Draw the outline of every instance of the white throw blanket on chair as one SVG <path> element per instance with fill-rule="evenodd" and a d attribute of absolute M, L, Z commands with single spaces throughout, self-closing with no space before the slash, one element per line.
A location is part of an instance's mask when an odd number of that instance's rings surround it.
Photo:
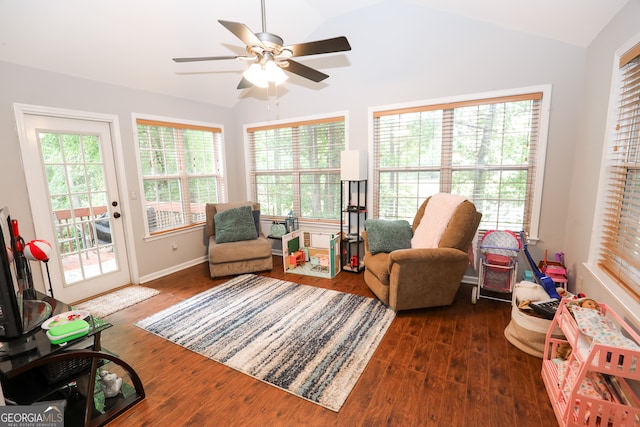
<path fill-rule="evenodd" d="M 420 223 L 416 229 L 413 237 L 410 245 L 414 248 L 437 248 L 451 217 L 459 205 L 468 198 L 462 196 L 445 193 L 439 193 L 432 196 L 426 207 Z"/>

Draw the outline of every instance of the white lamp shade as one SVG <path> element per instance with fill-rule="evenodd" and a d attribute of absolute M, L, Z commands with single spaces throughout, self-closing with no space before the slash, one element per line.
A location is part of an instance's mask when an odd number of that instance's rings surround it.
<path fill-rule="evenodd" d="M 358 181 L 367 179 L 367 170 L 368 166 L 367 157 L 367 152 L 362 150 L 346 150 L 341 152 L 341 180 L 346 181 Z"/>
<path fill-rule="evenodd" d="M 263 65 L 256 63 L 252 64 L 242 75 L 253 84 L 262 88 L 266 88 L 269 86 L 269 82 L 273 82 L 275 85 L 279 85 L 288 79 L 288 77 L 284 71 L 276 64 L 272 61 L 268 61 Z"/>
<path fill-rule="evenodd" d="M 268 88 L 268 83 L 267 76 L 263 69 L 261 65 L 257 63 L 253 63 L 242 75 L 253 84 L 256 86 L 263 88 Z"/>
<path fill-rule="evenodd" d="M 277 65 L 272 61 L 268 61 L 265 65 L 265 71 L 267 75 L 267 80 L 276 84 L 274 85 L 279 85 L 288 79 L 288 77 L 284 71 Z"/>

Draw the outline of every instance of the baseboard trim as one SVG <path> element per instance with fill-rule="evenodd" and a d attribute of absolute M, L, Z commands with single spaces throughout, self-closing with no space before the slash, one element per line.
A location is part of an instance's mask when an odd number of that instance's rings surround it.
<path fill-rule="evenodd" d="M 140 277 L 139 283 L 142 284 L 168 275 L 194 266 L 208 261 L 206 256 L 199 259 L 195 259 L 166 269 L 155 272 L 151 274 Z"/>
<path fill-rule="evenodd" d="M 143 284 L 150 281 L 154 280 L 182 270 L 189 268 L 207 261 L 207 257 L 206 256 L 200 259 L 196 259 L 162 270 L 155 272 L 151 274 L 140 277 L 139 284 Z M 465 275 L 462 280 L 461 283 L 473 285 L 478 285 L 478 276 Z M 281 254 L 272 253 L 276 256 L 281 256 Z"/>

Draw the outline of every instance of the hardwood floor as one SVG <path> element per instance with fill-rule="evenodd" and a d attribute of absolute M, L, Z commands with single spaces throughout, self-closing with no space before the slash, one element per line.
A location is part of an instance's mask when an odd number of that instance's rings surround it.
<path fill-rule="evenodd" d="M 454 426 L 552 426 L 557 424 L 540 375 L 541 360 L 520 351 L 507 342 L 503 334 L 510 317 L 510 305 L 482 298 L 475 306 L 471 302 L 471 286 L 463 284 L 454 304 L 448 307 L 400 312 L 340 411 L 336 413 L 273 387 L 182 348 L 134 326 L 136 321 L 227 280 L 210 278 L 207 265 L 203 264 L 144 284 L 162 291 L 156 297 L 106 317 L 114 326 L 103 333 L 103 346 L 117 354 L 136 369 L 144 384 L 147 398 L 108 426 L 174 426 L 191 425 L 244 426 Z M 373 297 L 364 283 L 362 274 L 341 273 L 332 280 L 283 273 L 281 257 L 274 257 L 274 270 L 262 274 L 295 282 Z"/>

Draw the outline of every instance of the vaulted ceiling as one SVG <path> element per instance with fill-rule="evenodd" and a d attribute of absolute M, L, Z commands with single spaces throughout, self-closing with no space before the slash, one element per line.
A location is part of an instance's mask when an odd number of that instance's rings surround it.
<path fill-rule="evenodd" d="M 253 32 L 260 32 L 262 28 L 261 0 L 19 0 L 0 0 L 0 60 L 92 80 L 231 107 L 244 95 L 236 86 L 248 64 L 237 60 L 177 64 L 170 60 L 175 57 L 238 55 L 246 53 L 240 40 L 219 24 L 219 19 L 245 23 Z M 266 0 L 266 31 L 282 36 L 286 45 L 349 34 L 350 28 L 326 27 L 326 23 L 334 18 L 346 15 L 358 16 L 356 11 L 392 1 L 419 7 L 427 14 L 434 10 L 455 14 L 582 47 L 588 46 L 601 30 L 630 0 L 467 0 Z M 313 84 L 296 77 L 298 85 Z M 211 82 L 215 82 L 215 93 L 211 93 Z M 397 43 L 411 43 L 400 39 Z M 351 44 L 354 50 L 361 47 Z"/>

